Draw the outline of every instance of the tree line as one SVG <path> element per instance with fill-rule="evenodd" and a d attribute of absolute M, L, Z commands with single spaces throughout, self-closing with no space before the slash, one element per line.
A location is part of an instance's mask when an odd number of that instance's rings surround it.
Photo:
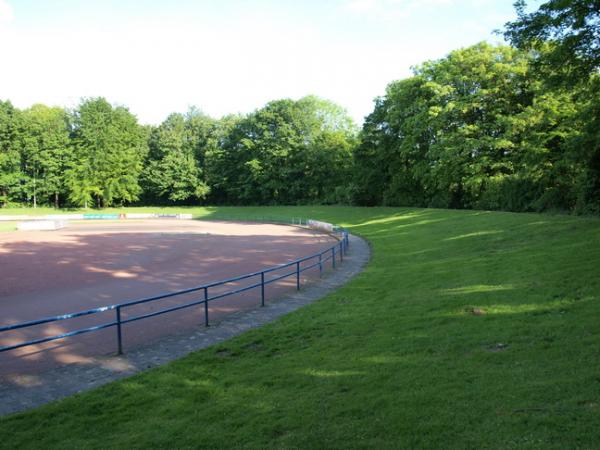
<path fill-rule="evenodd" d="M 354 198 L 359 204 L 374 205 L 379 204 L 526 211 L 560 210 L 600 214 L 600 7 L 597 0 L 550 0 L 531 13 L 527 13 L 524 0 L 516 3 L 518 18 L 505 26 L 504 36 L 513 46 L 491 46 L 485 43 L 452 52 L 445 58 L 427 62 L 415 68 L 412 77 L 389 84 L 385 95 L 377 99 L 374 110 L 366 119 L 355 154 L 356 180 Z"/>
<path fill-rule="evenodd" d="M 17 109 L 8 101 L 0 101 L 0 204 L 100 207 L 127 204 L 244 204 L 340 203 L 347 200 L 343 187 L 351 177 L 352 152 L 356 145 L 357 129 L 344 110 L 336 104 L 310 95 L 297 101 L 287 99 L 273 101 L 251 114 L 213 119 L 193 107 L 185 114 L 173 113 L 159 126 L 142 126 L 126 107 L 112 105 L 104 98 L 85 99 L 72 111 L 38 104 L 24 110 Z"/>
<path fill-rule="evenodd" d="M 341 106 L 313 96 L 296 100 L 276 100 L 249 114 L 212 118 L 193 108 L 185 114 L 173 113 L 159 126 L 142 126 L 126 107 L 112 105 L 104 98 L 84 99 L 74 110 L 38 105 L 20 111 L 7 101 L 0 102 L 0 205 L 12 204 L 99 207 L 124 204 L 287 204 L 333 203 L 531 211 L 558 210 L 600 214 L 600 11 L 595 0 L 550 0 L 528 14 L 523 1 L 516 2 L 518 19 L 507 24 L 503 33 L 510 45 L 479 44 L 452 52 L 440 60 L 426 62 L 414 69 L 411 77 L 390 83 L 359 131 Z"/>

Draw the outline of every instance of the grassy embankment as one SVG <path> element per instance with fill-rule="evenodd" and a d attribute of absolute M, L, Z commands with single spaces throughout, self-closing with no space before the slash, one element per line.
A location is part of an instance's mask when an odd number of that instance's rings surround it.
<path fill-rule="evenodd" d="M 0 419 L 0 448 L 146 448 L 150 447 L 263 448 L 594 448 L 600 439 L 600 220 L 548 215 L 412 209 L 307 207 L 301 208 L 198 208 L 188 211 L 200 215 L 280 215 L 311 217 L 335 222 L 368 239 L 373 246 L 373 259 L 363 274 L 332 295 L 274 323 L 152 371 L 26 413 Z"/>

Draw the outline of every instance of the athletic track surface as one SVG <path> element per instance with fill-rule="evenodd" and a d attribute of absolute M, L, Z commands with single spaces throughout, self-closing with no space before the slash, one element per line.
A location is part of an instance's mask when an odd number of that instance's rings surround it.
<path fill-rule="evenodd" d="M 93 308 L 179 290 L 263 269 L 316 253 L 333 245 L 336 239 L 319 232 L 285 225 L 245 223 L 188 221 L 162 219 L 158 220 L 97 221 L 71 222 L 68 228 L 56 231 L 37 231 L 0 233 L 0 326 Z M 116 352 L 116 328 L 111 328 L 48 343 L 0 353 L 0 383 L 72 363 L 84 364 L 95 355 L 104 355 Z M 125 352 L 173 333 L 204 325 L 203 306 L 193 307 L 124 325 L 123 336 Z M 52 323 L 0 335 L 0 345 L 8 345 L 22 341 L 57 334 L 114 320 L 114 310 L 96 315 Z M 257 307 L 260 303 L 260 289 L 253 290 L 211 302 L 209 312 L 211 322 L 217 321 L 228 313 Z M 135 306 L 124 310 L 123 318 L 158 310 L 200 298 L 200 292 Z M 266 287 L 267 302 L 295 288 L 295 279 L 291 277 Z M 210 295 L 257 282 L 257 278 L 212 289 Z M 318 276 L 318 269 L 303 273 L 303 279 Z M 284 272 L 274 272 L 272 278 Z"/>

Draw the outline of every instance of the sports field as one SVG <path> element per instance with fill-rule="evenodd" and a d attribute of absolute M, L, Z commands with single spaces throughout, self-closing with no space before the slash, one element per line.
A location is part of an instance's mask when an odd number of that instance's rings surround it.
<path fill-rule="evenodd" d="M 466 448 L 597 448 L 600 437 L 600 220 L 564 216 L 414 209 L 325 207 L 285 208 L 201 208 L 185 211 L 208 217 L 268 215 L 309 217 L 339 224 L 368 239 L 373 249 L 372 261 L 363 273 L 333 295 L 262 328 L 149 372 L 32 411 L 0 419 L 0 448 Z"/>
<path fill-rule="evenodd" d="M 150 220 L 74 221 L 62 230 L 0 233 L 0 271 L 4 277 L 0 288 L 0 326 L 82 311 L 177 291 L 250 273 L 320 252 L 338 242 L 332 236 L 312 230 L 284 225 L 235 222 L 156 219 Z M 21 348 L 0 354 L 0 382 L 18 384 L 26 377 L 69 363 L 89 364 L 94 355 L 114 354 L 117 347 L 115 328 L 110 328 L 87 334 Z M 204 322 L 204 309 L 202 305 L 186 309 L 128 324 L 123 328 L 126 348 L 130 350 L 172 333 L 195 329 Z M 110 310 L 103 313 L 2 333 L 0 345 L 6 346 L 114 321 L 115 312 Z M 260 291 L 256 289 L 211 302 L 209 309 L 210 320 L 215 323 L 231 312 L 254 308 L 260 303 Z M 150 313 L 198 300 L 199 293 L 193 293 L 129 307 L 122 312 L 123 319 Z M 271 301 L 295 287 L 295 280 L 287 279 L 265 286 L 265 297 Z M 210 297 L 255 283 L 255 278 L 210 288 Z M 268 273 L 265 282 L 285 272 L 289 269 Z M 318 275 L 317 268 L 303 273 L 304 278 Z"/>

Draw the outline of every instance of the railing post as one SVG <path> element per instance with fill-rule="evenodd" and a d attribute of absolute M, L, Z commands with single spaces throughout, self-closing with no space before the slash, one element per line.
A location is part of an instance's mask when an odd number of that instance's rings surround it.
<path fill-rule="evenodd" d="M 297 290 L 300 290 L 300 263 L 299 260 L 296 264 L 296 268 L 297 282 Z"/>
<path fill-rule="evenodd" d="M 336 246 L 332 247 L 332 267 L 335 268 L 336 261 L 335 260 L 336 257 L 335 252 L 335 247 Z"/>
<path fill-rule="evenodd" d="M 265 276 L 264 272 L 261 272 L 261 306 L 264 307 L 265 305 Z"/>
<path fill-rule="evenodd" d="M 205 322 L 205 326 L 208 327 L 209 325 L 208 306 L 208 288 L 206 287 L 204 287 L 204 308 Z"/>
<path fill-rule="evenodd" d="M 322 260 L 322 253 L 320 253 L 319 256 L 319 275 L 321 278 L 323 269 Z"/>
<path fill-rule="evenodd" d="M 340 241 L 340 262 L 344 261 L 343 260 L 343 241 Z"/>
<path fill-rule="evenodd" d="M 121 307 L 119 306 L 118 305 L 116 309 L 117 327 L 118 350 L 118 355 L 122 355 L 123 354 L 122 343 L 122 334 L 121 313 Z"/>

